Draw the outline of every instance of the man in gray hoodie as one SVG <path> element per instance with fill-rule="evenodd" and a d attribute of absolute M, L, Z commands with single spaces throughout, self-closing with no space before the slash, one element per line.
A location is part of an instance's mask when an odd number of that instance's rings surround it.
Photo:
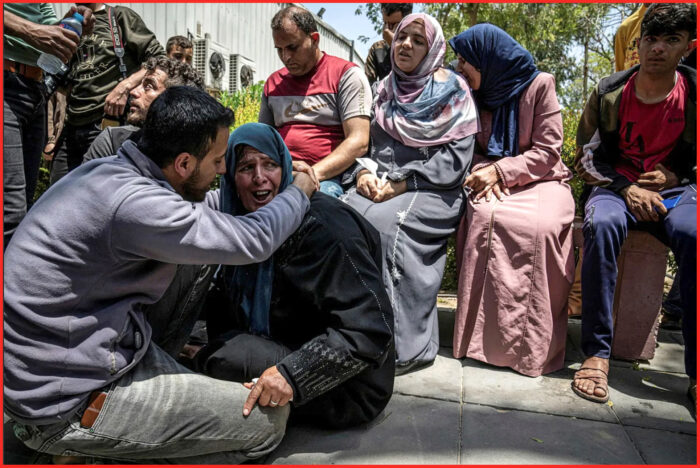
<path fill-rule="evenodd" d="M 116 155 L 90 162 L 73 171 L 45 193 L 21 223 L 5 253 L 4 292 L 4 412 L 15 421 L 14 432 L 29 448 L 54 455 L 78 454 L 151 463 L 164 460 L 177 463 L 236 464 L 265 455 L 283 438 L 288 408 L 256 408 L 245 417 L 242 409 L 249 392 L 243 386 L 191 373 L 172 358 L 189 332 L 187 328 L 205 290 L 208 275 L 201 264 L 246 264 L 266 260 L 299 225 L 308 208 L 314 182 L 305 174 L 297 174 L 294 183 L 264 208 L 246 216 L 234 217 L 218 211 L 218 194 L 207 190 L 217 174 L 225 173 L 224 159 L 232 113 L 202 91 L 191 87 L 171 87 L 151 104 L 139 142 L 127 141 Z"/>

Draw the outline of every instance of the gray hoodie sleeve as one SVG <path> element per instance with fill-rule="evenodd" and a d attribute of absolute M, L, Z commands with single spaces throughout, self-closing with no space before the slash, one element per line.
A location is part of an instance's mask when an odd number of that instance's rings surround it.
<path fill-rule="evenodd" d="M 112 253 L 115 257 L 124 259 L 147 258 L 169 263 L 186 264 L 219 264 L 240 265 L 264 261 L 297 229 L 309 207 L 309 200 L 301 190 L 294 186 L 290 186 L 267 205 L 253 213 L 243 216 L 232 216 L 212 209 L 205 203 L 194 203 L 183 200 L 181 196 L 162 187 L 151 186 L 137 190 L 126 196 L 116 209 L 111 236 Z"/>

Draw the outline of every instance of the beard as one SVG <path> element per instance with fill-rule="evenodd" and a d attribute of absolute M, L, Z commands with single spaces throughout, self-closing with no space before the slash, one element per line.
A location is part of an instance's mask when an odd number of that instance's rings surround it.
<path fill-rule="evenodd" d="M 209 189 L 209 183 L 205 183 L 200 175 L 200 164 L 199 160 L 196 164 L 195 169 L 188 179 L 184 181 L 182 189 L 183 193 L 182 194 L 184 200 L 192 202 L 203 202 Z"/>
<path fill-rule="evenodd" d="M 127 124 L 131 125 L 142 128 L 145 121 L 145 115 L 141 115 L 143 114 L 139 112 L 129 112 L 127 115 L 126 122 Z"/>

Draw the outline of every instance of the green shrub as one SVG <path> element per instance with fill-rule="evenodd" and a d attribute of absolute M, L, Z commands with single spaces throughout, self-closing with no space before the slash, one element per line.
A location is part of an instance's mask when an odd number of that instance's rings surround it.
<path fill-rule="evenodd" d="M 224 106 L 233 110 L 235 118 L 234 124 L 231 127 L 232 130 L 246 123 L 257 122 L 260 108 L 264 84 L 261 80 L 260 82 L 242 89 L 234 93 L 223 91 L 219 94 L 218 100 Z"/>
<path fill-rule="evenodd" d="M 50 184 L 50 163 L 42 158 L 39 170 L 39 174 L 33 200 L 35 203 L 41 195 L 47 190 Z"/>
<path fill-rule="evenodd" d="M 217 99 L 223 106 L 231 109 L 234 113 L 234 122 L 229 129 L 232 131 L 243 124 L 248 123 L 257 122 L 260 108 L 263 90 L 264 82 L 260 82 L 242 89 L 234 93 L 230 93 L 226 91 L 221 91 L 218 95 Z M 218 188 L 220 183 L 220 176 L 217 176 L 211 186 L 212 190 Z"/>
<path fill-rule="evenodd" d="M 456 263 L 456 248 L 455 235 L 449 237 L 447 248 L 447 258 L 444 272 L 442 282 L 440 289 L 443 291 L 450 293 L 456 293 L 458 273 Z"/>
<path fill-rule="evenodd" d="M 580 116 L 579 110 L 563 109 L 562 113 L 563 121 L 564 138 L 561 156 L 563 161 L 572 172 L 576 174 L 574 167 L 574 161 L 576 149 L 576 133 Z M 583 215 L 583 207 L 580 202 L 581 194 L 585 185 L 583 180 L 575 174 L 573 179 L 569 181 L 576 205 L 576 215 Z"/>

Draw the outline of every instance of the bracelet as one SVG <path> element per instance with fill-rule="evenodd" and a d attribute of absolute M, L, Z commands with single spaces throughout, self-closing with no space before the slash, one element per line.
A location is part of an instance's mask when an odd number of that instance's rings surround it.
<path fill-rule="evenodd" d="M 504 177 L 501 169 L 497 163 L 494 163 L 493 166 L 494 166 L 498 176 L 499 181 L 504 182 Z"/>

